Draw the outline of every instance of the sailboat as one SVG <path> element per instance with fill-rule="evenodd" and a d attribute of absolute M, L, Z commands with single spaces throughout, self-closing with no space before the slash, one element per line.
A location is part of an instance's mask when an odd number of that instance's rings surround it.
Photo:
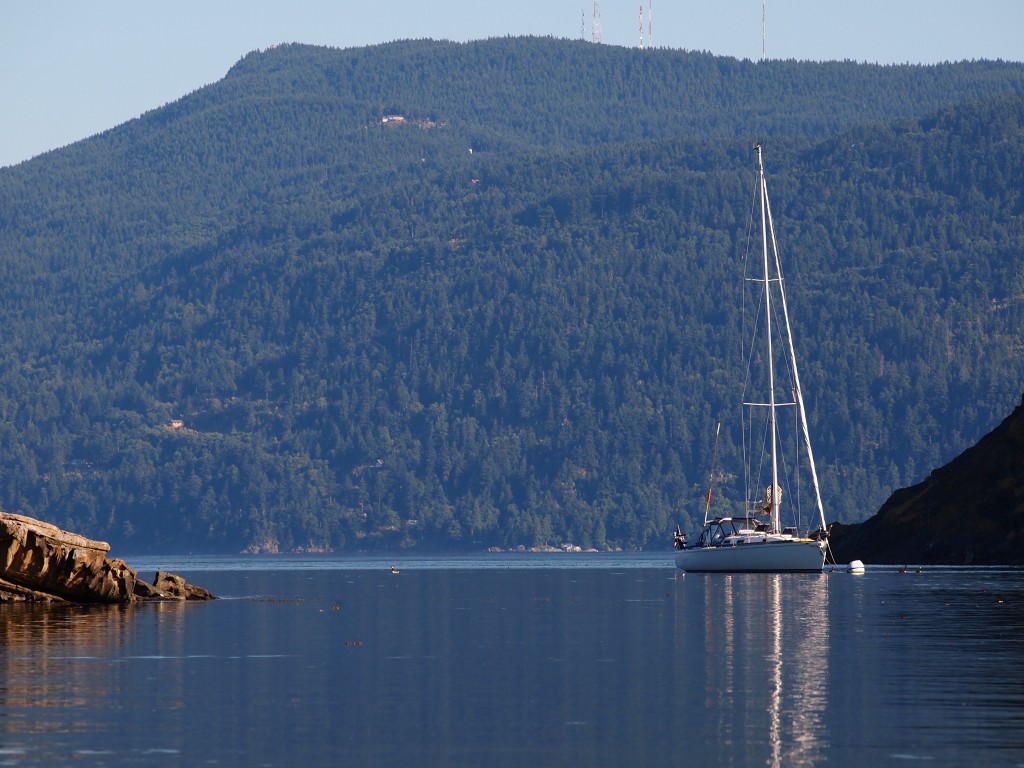
<path fill-rule="evenodd" d="M 766 402 L 744 402 L 744 406 L 765 413 L 766 423 L 763 443 L 770 460 L 770 480 L 761 500 L 747 503 L 743 514 L 737 517 L 710 517 L 711 488 L 714 480 L 714 459 L 703 528 L 697 540 L 690 543 L 677 525 L 674 539 L 676 567 L 687 572 L 822 572 L 827 551 L 827 529 L 806 419 L 804 399 L 800 384 L 781 267 L 769 202 L 761 145 L 754 146 L 757 154 L 761 227 L 761 276 L 752 279 L 761 285 L 763 316 L 762 357 L 766 365 Z M 780 484 L 780 438 L 777 414 L 782 408 L 796 408 L 806 462 L 812 482 L 820 527 L 813 535 L 800 535 L 796 527 L 783 527 L 780 515 L 783 494 Z M 776 353 L 786 360 L 792 399 L 779 399 L 776 377 Z M 777 315 L 782 318 L 772 328 Z M 781 352 L 773 345 L 781 342 Z M 717 431 L 715 453 L 717 457 Z"/>

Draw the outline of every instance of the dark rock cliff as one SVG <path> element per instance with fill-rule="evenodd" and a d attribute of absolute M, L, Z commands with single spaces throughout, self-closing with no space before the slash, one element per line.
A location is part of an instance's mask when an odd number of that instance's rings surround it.
<path fill-rule="evenodd" d="M 1024 401 L 1022 397 L 1022 403 L 998 426 L 973 446 L 918 484 L 894 492 L 875 516 L 858 525 L 833 525 L 831 539 L 832 547 L 837 563 L 858 559 L 870 564 L 1024 565 Z"/>

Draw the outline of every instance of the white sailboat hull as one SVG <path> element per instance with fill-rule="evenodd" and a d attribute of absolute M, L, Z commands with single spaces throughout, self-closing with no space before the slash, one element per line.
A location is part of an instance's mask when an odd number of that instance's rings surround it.
<path fill-rule="evenodd" d="M 791 539 L 762 542 L 745 542 L 732 545 L 687 548 L 676 552 L 675 559 L 676 567 L 687 572 L 763 572 L 768 573 L 791 572 L 821 572 L 824 565 L 826 545 L 824 541 Z"/>

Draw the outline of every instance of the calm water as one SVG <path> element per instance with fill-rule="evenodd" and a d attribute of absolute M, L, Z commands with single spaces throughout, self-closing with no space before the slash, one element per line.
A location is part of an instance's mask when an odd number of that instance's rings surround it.
<path fill-rule="evenodd" d="M 1024 765 L 1024 569 L 927 569 L 922 573 L 869 569 L 865 575 L 682 575 L 666 554 L 494 556 L 390 560 L 327 558 L 127 559 L 146 576 L 159 567 L 174 570 L 226 599 L 200 604 L 156 604 L 100 609 L 0 606 L 0 765 L 180 766 L 747 766 Z"/>

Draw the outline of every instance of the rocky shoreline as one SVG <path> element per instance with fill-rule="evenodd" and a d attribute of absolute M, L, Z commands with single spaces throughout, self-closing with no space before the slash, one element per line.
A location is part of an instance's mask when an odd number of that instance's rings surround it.
<path fill-rule="evenodd" d="M 145 582 L 122 560 L 108 559 L 109 544 L 66 531 L 48 523 L 24 516 L 0 512 L 0 602 L 52 602 L 122 604 L 155 600 L 209 600 L 215 597 L 207 590 L 187 583 L 182 577 L 162 571 L 157 572 L 152 583 Z"/>

